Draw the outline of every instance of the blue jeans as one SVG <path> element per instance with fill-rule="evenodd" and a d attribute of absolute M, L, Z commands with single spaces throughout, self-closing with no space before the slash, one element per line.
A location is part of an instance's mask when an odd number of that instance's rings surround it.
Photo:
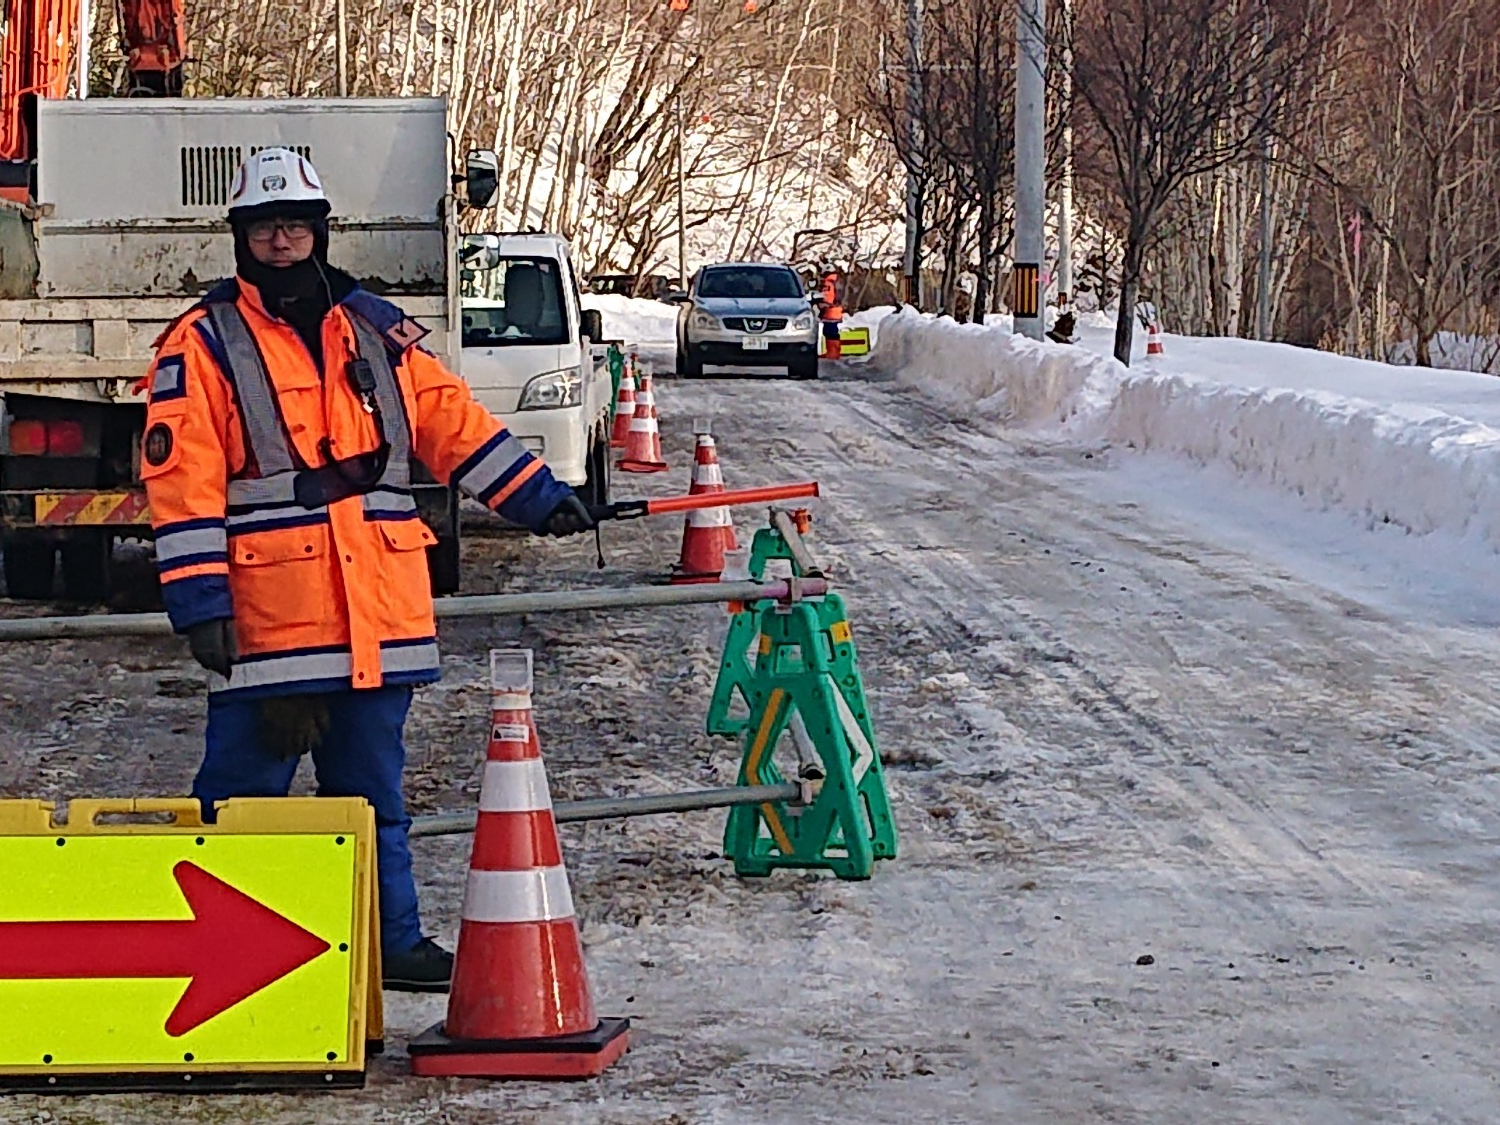
<path fill-rule="evenodd" d="M 422 938 L 407 832 L 411 822 L 404 809 L 402 782 L 405 751 L 401 735 L 414 691 L 409 687 L 388 687 L 372 690 L 335 692 L 324 695 L 331 723 L 321 745 L 312 753 L 318 796 L 365 798 L 374 808 L 382 949 L 387 956 L 411 950 Z M 192 795 L 202 801 L 205 820 L 214 818 L 213 802 L 236 797 L 287 796 L 299 761 L 284 760 L 262 747 L 257 700 L 222 699 L 210 694 L 204 759 L 194 781 Z"/>

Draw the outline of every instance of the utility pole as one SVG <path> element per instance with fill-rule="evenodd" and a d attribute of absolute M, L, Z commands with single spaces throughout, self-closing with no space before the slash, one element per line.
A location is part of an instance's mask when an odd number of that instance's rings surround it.
<path fill-rule="evenodd" d="M 688 283 L 686 263 L 685 179 L 685 129 L 682 97 L 680 89 L 675 98 L 677 139 L 676 166 L 678 265 L 679 284 L 685 289 Z"/>
<path fill-rule="evenodd" d="M 347 0 L 336 0 L 336 20 L 337 92 L 340 97 L 348 97 L 347 56 Z"/>
<path fill-rule="evenodd" d="M 1040 289 L 1040 269 L 1044 253 L 1045 195 L 1045 69 L 1046 65 L 1045 0 L 1017 0 L 1017 88 L 1015 124 L 1016 208 L 1012 299 L 1011 303 L 1015 332 L 1039 341 L 1044 337 L 1045 315 Z"/>
<path fill-rule="evenodd" d="M 925 144 L 925 133 L 921 116 L 923 104 L 923 44 L 924 0 L 906 0 L 907 53 L 906 58 L 906 91 L 907 143 L 905 209 L 905 249 L 903 269 L 903 301 L 921 307 L 922 180 L 925 173 L 922 154 Z"/>
<path fill-rule="evenodd" d="M 1259 168 L 1260 216 L 1256 333 L 1257 338 L 1264 341 L 1269 339 L 1271 330 L 1269 292 L 1271 256 L 1270 238 L 1271 218 L 1269 191 L 1269 167 L 1271 152 L 1271 140 L 1268 132 L 1262 140 Z M 1263 49 L 1268 49 L 1270 33 L 1268 8 L 1263 2 Z"/>
<path fill-rule="evenodd" d="M 1073 99 L 1073 60 L 1071 42 L 1071 0 L 1062 0 L 1063 27 L 1066 37 L 1063 58 L 1063 111 L 1065 115 L 1062 134 L 1062 179 L 1059 189 L 1058 237 L 1058 305 L 1060 313 L 1069 310 L 1073 296 L 1074 276 L 1072 251 L 1074 167 L 1073 134 L 1071 123 L 1071 114 Z"/>
<path fill-rule="evenodd" d="M 91 34 L 92 13 L 90 0 L 81 0 L 79 19 L 79 29 L 77 81 L 77 95 L 79 99 L 87 99 L 89 95 L 89 76 L 91 68 Z"/>

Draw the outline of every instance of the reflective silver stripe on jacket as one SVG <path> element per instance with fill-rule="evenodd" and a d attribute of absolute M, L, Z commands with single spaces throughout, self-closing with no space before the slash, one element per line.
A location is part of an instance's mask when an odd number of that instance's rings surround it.
<path fill-rule="evenodd" d="M 325 680 L 350 681 L 353 671 L 352 656 L 348 650 L 337 652 L 307 653 L 249 659 L 235 665 L 228 680 L 213 673 L 209 675 L 209 691 L 220 692 Z M 439 651 L 435 640 L 422 643 L 382 646 L 380 654 L 382 676 L 403 673 L 437 672 L 440 667 Z"/>
<path fill-rule="evenodd" d="M 528 452 L 522 442 L 512 434 L 507 433 L 501 441 L 464 474 L 458 483 L 476 496 L 490 488 L 518 463 L 527 459 Z"/>
<path fill-rule="evenodd" d="M 227 550 L 227 537 L 224 527 L 202 527 L 178 531 L 169 531 L 156 534 L 155 539 L 156 556 L 159 565 L 198 555 L 218 554 L 222 556 Z"/>
<path fill-rule="evenodd" d="M 283 429 L 274 386 L 245 317 L 234 302 L 215 302 L 206 307 L 209 321 L 223 348 L 252 458 L 262 475 L 229 482 L 226 498 L 231 535 L 291 523 L 319 522 L 327 519 L 327 507 L 305 508 L 295 502 L 296 458 Z M 374 396 L 390 451 L 385 470 L 361 501 L 367 518 L 408 518 L 418 511 L 411 495 L 411 435 L 402 394 L 384 341 L 368 322 L 345 308 L 355 334 L 356 354 L 368 362 L 375 378 Z"/>

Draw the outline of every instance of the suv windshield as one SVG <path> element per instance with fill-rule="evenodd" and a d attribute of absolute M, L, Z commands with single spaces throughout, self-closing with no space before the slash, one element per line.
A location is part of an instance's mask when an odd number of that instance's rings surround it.
<path fill-rule="evenodd" d="M 558 261 L 545 258 L 508 258 L 489 269 L 464 269 L 462 281 L 462 347 L 499 347 L 521 345 L 561 345 L 569 341 Z"/>
<path fill-rule="evenodd" d="M 777 267 L 717 267 L 705 270 L 699 281 L 698 296 L 706 298 L 798 298 L 807 296 L 799 279 L 791 270 Z"/>

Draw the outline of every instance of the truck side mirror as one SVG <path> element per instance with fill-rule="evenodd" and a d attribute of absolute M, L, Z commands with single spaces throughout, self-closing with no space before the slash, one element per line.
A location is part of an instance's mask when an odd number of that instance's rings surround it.
<path fill-rule="evenodd" d="M 602 315 L 598 309 L 583 309 L 581 313 L 581 327 L 582 335 L 593 341 L 601 341 L 604 337 L 604 331 L 602 325 Z"/>
<path fill-rule="evenodd" d="M 467 204 L 473 208 L 481 208 L 490 204 L 498 189 L 498 158 L 494 151 L 483 149 L 469 150 L 466 160 L 465 177 Z"/>

